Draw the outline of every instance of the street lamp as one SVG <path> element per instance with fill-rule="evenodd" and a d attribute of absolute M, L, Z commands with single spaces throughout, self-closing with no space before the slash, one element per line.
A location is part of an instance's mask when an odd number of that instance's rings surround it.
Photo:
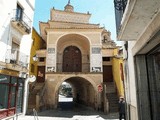
<path fill-rule="evenodd" d="M 34 60 L 32 61 L 36 61 L 34 62 L 38 61 L 38 55 L 35 54 L 32 59 Z"/>

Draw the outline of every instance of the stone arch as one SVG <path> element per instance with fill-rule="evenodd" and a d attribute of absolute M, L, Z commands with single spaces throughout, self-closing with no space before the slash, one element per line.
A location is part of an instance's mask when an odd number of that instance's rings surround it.
<path fill-rule="evenodd" d="M 61 85 L 63 82 L 72 78 L 81 78 L 81 79 L 86 81 L 86 82 L 90 83 L 93 88 L 94 92 L 93 90 L 94 94 L 94 97 L 93 95 L 94 99 L 93 98 L 94 103 L 93 101 L 94 106 L 91 106 L 95 108 L 96 108 L 96 104 L 98 100 L 97 99 L 97 92 L 98 94 L 97 88 L 97 84 L 90 78 L 86 76 L 84 77 L 80 75 L 75 75 L 71 76 L 66 76 L 60 79 L 60 83 L 59 81 L 55 87 L 55 94 L 56 92 L 55 96 L 56 100 L 55 99 L 55 104 L 58 105 L 58 97 L 59 89 Z"/>
<path fill-rule="evenodd" d="M 95 91 L 97 91 L 97 86 L 95 82 L 90 78 L 86 76 L 84 77 L 83 77 L 79 75 L 75 76 L 75 75 L 71 76 L 67 76 L 63 77 L 60 81 L 62 82 L 58 82 L 55 88 L 56 92 L 57 91 L 61 84 L 66 80 L 73 77 L 79 77 L 84 79 L 91 83 Z"/>
<path fill-rule="evenodd" d="M 88 37 L 84 35 L 78 34 L 72 33 L 74 34 L 66 34 L 59 37 L 56 42 L 57 50 L 63 51 L 66 46 L 71 45 L 76 46 L 80 49 L 83 54 L 84 50 L 83 52 L 84 49 L 84 44 L 88 46 L 87 47 L 89 50 L 90 51 L 89 47 L 90 49 L 90 46 L 91 42 Z M 75 40 L 75 39 L 78 41 L 73 41 L 72 39 L 71 43 L 68 39 L 70 36 Z M 61 45 L 60 49 L 59 50 L 59 45 Z M 65 42 L 67 43 L 64 43 Z"/>
<path fill-rule="evenodd" d="M 81 53 L 83 54 L 84 53 L 83 48 L 79 45 L 75 43 L 72 43 L 72 46 L 75 46 L 80 49 Z M 71 44 L 68 43 L 63 46 L 65 47 L 61 47 L 60 52 L 64 51 L 65 48 L 71 45 Z"/>
<path fill-rule="evenodd" d="M 56 52 L 57 56 L 57 70 L 58 72 L 62 72 L 62 68 L 63 60 L 62 62 L 63 53 L 64 49 L 69 46 L 76 46 L 81 51 L 82 57 L 82 72 L 88 72 L 90 71 L 89 67 L 90 69 L 90 64 L 86 64 L 91 62 L 89 61 L 90 55 L 90 42 L 86 37 L 79 34 L 67 34 L 62 36 L 58 39 L 57 44 L 57 49 L 56 47 L 57 51 L 56 49 L 57 53 Z"/>
<path fill-rule="evenodd" d="M 85 35 L 80 33 L 67 33 L 65 34 L 64 34 L 58 37 L 57 42 L 56 40 L 56 45 L 57 45 L 59 40 L 64 37 L 71 35 L 77 35 L 82 37 L 86 39 L 86 41 L 87 39 L 90 45 L 91 43 L 91 41 L 88 36 Z"/>

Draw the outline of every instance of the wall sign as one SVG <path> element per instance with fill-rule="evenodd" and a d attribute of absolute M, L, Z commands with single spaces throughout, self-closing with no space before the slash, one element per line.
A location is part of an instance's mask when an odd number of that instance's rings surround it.
<path fill-rule="evenodd" d="M 55 67 L 47 67 L 47 72 L 55 72 Z"/>
<path fill-rule="evenodd" d="M 93 47 L 92 50 L 92 54 L 100 54 L 101 50 L 99 47 Z"/>
<path fill-rule="evenodd" d="M 92 67 L 92 72 L 101 72 L 101 67 Z"/>
<path fill-rule="evenodd" d="M 48 48 L 48 54 L 54 54 L 55 52 L 55 48 Z"/>

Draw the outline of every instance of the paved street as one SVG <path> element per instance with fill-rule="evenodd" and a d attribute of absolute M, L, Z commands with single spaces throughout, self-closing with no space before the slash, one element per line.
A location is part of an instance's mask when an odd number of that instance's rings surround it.
<path fill-rule="evenodd" d="M 77 105 L 77 104 L 71 107 L 73 98 L 66 97 L 61 95 L 59 95 L 59 101 L 62 106 L 64 106 L 66 105 L 70 107 L 71 108 L 66 109 L 66 107 L 61 107 L 61 106 L 56 110 L 48 110 L 41 112 L 38 113 L 38 119 L 37 119 L 32 115 L 24 116 L 20 116 L 19 115 L 18 120 L 119 120 L 117 119 L 118 117 L 118 113 L 115 113 L 107 115 L 102 112 L 96 111 L 91 108 L 80 105 Z"/>
<path fill-rule="evenodd" d="M 38 113 L 38 119 L 41 120 L 119 120 L 115 118 L 117 118 L 117 113 L 106 115 L 101 112 L 97 112 L 92 110 L 85 110 L 81 111 L 77 110 L 69 111 L 53 110 L 50 110 L 46 111 Z M 18 120 L 37 120 L 33 118 L 35 117 L 34 116 L 20 116 L 19 115 Z"/>

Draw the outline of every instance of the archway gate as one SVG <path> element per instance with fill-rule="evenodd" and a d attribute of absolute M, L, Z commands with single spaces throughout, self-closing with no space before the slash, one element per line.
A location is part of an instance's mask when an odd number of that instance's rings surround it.
<path fill-rule="evenodd" d="M 99 93 L 97 87 L 102 81 L 102 74 L 100 73 L 64 73 L 55 73 L 49 74 L 50 73 L 46 74 L 45 89 L 45 93 L 44 91 L 43 97 L 44 103 L 46 108 L 57 108 L 58 104 L 58 100 L 59 88 L 64 81 L 70 82 L 70 83 L 74 85 L 74 89 L 76 89 L 74 97 L 76 96 L 77 91 L 84 92 L 80 94 L 84 96 L 81 96 L 81 97 L 84 104 L 92 107 L 98 110 L 99 109 L 101 109 L 101 102 L 102 100 L 100 96 L 101 96 L 101 93 Z M 86 92 L 89 91 L 91 92 Z M 85 97 L 88 96 L 90 97 Z M 88 103 L 90 104 L 85 104 Z"/>

